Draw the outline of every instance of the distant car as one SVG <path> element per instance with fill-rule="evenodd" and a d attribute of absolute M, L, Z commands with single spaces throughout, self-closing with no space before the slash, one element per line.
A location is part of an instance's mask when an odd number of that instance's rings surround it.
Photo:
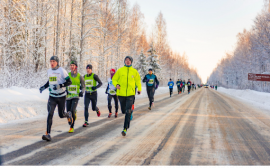
<path fill-rule="evenodd" d="M 204 85 L 206 89 L 207 87 L 208 89 L 208 85 Z"/>

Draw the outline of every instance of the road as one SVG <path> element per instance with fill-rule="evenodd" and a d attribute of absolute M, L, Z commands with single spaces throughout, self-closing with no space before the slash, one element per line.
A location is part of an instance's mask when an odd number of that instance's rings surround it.
<path fill-rule="evenodd" d="M 46 119 L 41 119 L 16 125 L 12 125 L 0 127 L 2 158 L 4 165 L 270 165 L 270 112 L 260 110 L 245 103 L 213 90 L 205 88 L 201 88 L 188 94 L 186 93 L 178 95 L 174 94 L 171 98 L 166 94 L 156 96 L 155 101 L 155 106 L 152 111 L 147 110 L 148 99 L 141 99 L 136 101 L 135 108 L 134 117 L 131 123 L 131 127 L 127 132 L 127 136 L 123 137 L 121 133 L 124 121 L 124 117 L 121 113 L 118 118 L 107 118 L 106 107 L 101 107 L 102 116 L 98 118 L 93 111 L 90 116 L 90 126 L 86 128 L 81 127 L 84 121 L 83 112 L 78 112 L 78 118 L 75 124 L 75 133 L 71 134 L 67 133 L 68 127 L 66 119 L 61 119 L 56 115 L 54 118 L 52 137 L 54 139 L 50 142 L 41 141 L 41 135 L 45 132 L 46 124 Z"/>

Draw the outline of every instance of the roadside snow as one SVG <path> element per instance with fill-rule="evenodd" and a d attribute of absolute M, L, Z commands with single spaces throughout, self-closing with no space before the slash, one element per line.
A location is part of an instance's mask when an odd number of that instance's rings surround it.
<path fill-rule="evenodd" d="M 12 87 L 7 89 L 0 89 L 0 124 L 7 123 L 17 120 L 34 119 L 34 118 L 47 116 L 47 103 L 49 95 L 48 88 L 40 95 L 39 89 L 27 89 L 19 87 Z M 107 94 L 105 94 L 105 88 L 98 88 L 98 106 L 107 106 Z M 156 90 L 156 95 L 167 93 L 169 94 L 169 90 L 168 87 L 161 87 Z M 136 95 L 136 99 L 139 99 L 147 97 L 146 88 L 143 86 L 141 95 Z M 77 110 L 84 110 L 84 100 L 85 99 L 81 98 L 78 105 Z M 55 115 L 59 115 L 58 114 L 55 110 Z M 176 86 L 174 89 L 176 90 Z"/>
<path fill-rule="evenodd" d="M 252 105 L 265 109 L 270 110 L 270 93 L 260 92 L 252 90 L 246 89 L 248 90 L 241 90 L 231 89 L 227 89 L 222 87 L 218 87 L 217 91 L 223 93 L 224 93 L 233 97 L 235 97 L 245 101 L 251 105 Z"/>

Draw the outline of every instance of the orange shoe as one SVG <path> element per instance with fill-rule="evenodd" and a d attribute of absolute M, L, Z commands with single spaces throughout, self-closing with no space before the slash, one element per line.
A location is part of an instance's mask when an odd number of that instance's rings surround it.
<path fill-rule="evenodd" d="M 100 117 L 101 113 L 100 114 L 100 110 L 97 111 L 97 116 Z"/>

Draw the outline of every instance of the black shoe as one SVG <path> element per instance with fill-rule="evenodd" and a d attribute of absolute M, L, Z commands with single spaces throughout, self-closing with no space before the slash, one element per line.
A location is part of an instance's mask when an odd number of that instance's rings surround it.
<path fill-rule="evenodd" d="M 124 129 L 122 132 L 122 136 L 126 136 L 126 131 L 128 130 Z"/>
<path fill-rule="evenodd" d="M 47 141 L 51 141 L 51 138 L 49 134 L 48 135 L 44 135 L 43 134 L 42 139 Z"/>
<path fill-rule="evenodd" d="M 72 114 L 69 110 L 69 113 L 68 111 L 66 115 L 68 122 L 68 123 L 70 126 L 73 122 Z"/>

